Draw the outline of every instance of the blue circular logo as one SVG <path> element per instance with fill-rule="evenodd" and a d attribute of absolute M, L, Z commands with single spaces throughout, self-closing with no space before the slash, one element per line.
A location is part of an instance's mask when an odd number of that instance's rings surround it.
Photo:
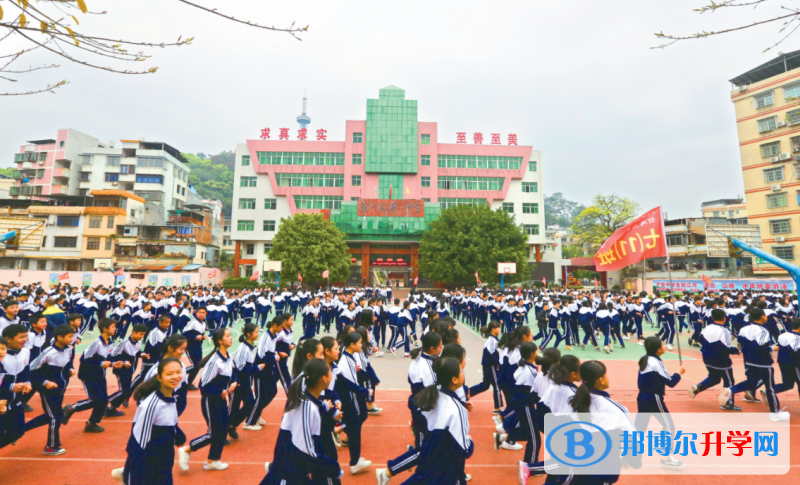
<path fill-rule="evenodd" d="M 602 428 L 590 422 L 584 421 L 574 421 L 557 426 L 546 436 L 545 447 L 550 456 L 561 464 L 573 467 L 587 467 L 597 464 L 608 456 L 613 446 L 613 442 L 609 434 Z M 594 428 L 597 432 L 591 432 L 583 426 Z"/>

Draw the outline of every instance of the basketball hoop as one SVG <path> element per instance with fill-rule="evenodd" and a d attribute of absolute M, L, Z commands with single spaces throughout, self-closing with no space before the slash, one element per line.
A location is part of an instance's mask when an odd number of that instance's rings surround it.
<path fill-rule="evenodd" d="M 516 263 L 497 263 L 497 274 L 516 274 L 517 270 Z"/>

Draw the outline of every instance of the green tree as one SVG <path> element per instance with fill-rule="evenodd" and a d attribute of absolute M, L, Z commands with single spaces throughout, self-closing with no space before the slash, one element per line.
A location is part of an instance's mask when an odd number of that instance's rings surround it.
<path fill-rule="evenodd" d="M 612 194 L 608 195 L 599 194 L 594 197 L 593 204 L 582 211 L 575 219 L 572 226 L 572 233 L 579 242 L 590 247 L 598 247 L 617 230 L 629 222 L 641 209 L 638 203 L 629 199 Z"/>
<path fill-rule="evenodd" d="M 463 284 L 475 282 L 474 274 L 477 270 L 482 282 L 493 284 L 499 283 L 501 277 L 497 273 L 497 262 L 517 262 L 517 274 L 507 276 L 505 282 L 509 283 L 525 280 L 529 277 L 527 236 L 511 215 L 501 210 L 493 211 L 487 206 L 474 206 L 460 205 L 443 210 L 441 215 L 422 236 L 419 247 L 419 263 L 420 271 L 426 278 L 448 284 Z"/>
<path fill-rule="evenodd" d="M 562 227 L 566 228 L 571 226 L 574 218 L 578 216 L 585 208 L 585 206 L 576 202 L 565 199 L 562 194 L 559 192 L 544 197 L 545 217 L 545 225 L 557 224 Z"/>
<path fill-rule="evenodd" d="M 189 184 L 205 199 L 219 199 L 223 204 L 223 214 L 231 214 L 234 174 L 228 166 L 227 160 L 233 152 L 222 152 L 217 155 L 210 155 L 208 159 L 202 152 L 195 155 L 188 153 L 182 153 L 189 163 L 190 172 L 189 177 Z"/>
<path fill-rule="evenodd" d="M 297 281 L 297 275 L 302 274 L 304 282 L 311 283 L 327 282 L 322 277 L 323 270 L 330 270 L 330 281 L 344 281 L 349 277 L 351 264 L 347 245 L 344 240 L 344 234 L 331 221 L 323 219 L 321 215 L 298 213 L 294 217 L 281 219 L 279 229 L 273 240 L 273 246 L 269 253 L 269 260 L 282 262 L 281 281 Z"/>

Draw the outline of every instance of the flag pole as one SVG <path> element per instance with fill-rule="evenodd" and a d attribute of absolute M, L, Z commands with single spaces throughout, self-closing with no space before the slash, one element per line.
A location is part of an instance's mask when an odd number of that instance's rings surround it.
<path fill-rule="evenodd" d="M 675 330 L 678 353 L 679 364 L 682 365 L 682 358 L 680 340 L 680 336 L 676 302 L 672 301 L 673 310 L 673 314 L 674 326 Z M 674 292 L 674 288 L 671 271 L 671 266 L 667 260 L 666 264 L 668 268 L 668 273 L 670 285 L 670 297 L 675 298 Z"/>

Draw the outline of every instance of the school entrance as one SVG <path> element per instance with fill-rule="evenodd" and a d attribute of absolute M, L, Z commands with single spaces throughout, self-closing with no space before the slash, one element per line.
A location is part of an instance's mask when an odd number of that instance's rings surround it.
<path fill-rule="evenodd" d="M 368 285 L 387 284 L 387 280 L 391 282 L 393 287 L 409 287 L 418 274 L 418 243 L 348 242 L 352 265 L 351 276 L 347 283 L 351 285 Z"/>

